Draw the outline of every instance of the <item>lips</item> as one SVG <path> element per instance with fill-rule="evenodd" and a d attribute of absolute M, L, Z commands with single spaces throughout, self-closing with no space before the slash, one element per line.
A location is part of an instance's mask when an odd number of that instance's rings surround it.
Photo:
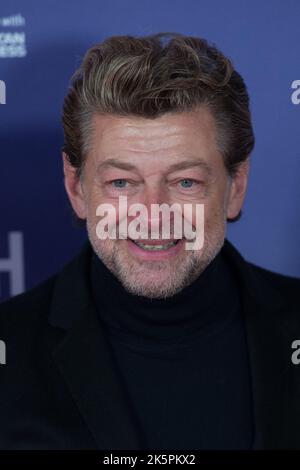
<path fill-rule="evenodd" d="M 127 238 L 127 247 L 129 251 L 133 257 L 139 260 L 146 261 L 153 261 L 155 260 L 160 261 L 164 260 L 166 261 L 172 258 L 177 256 L 183 250 L 184 244 L 184 239 L 162 239 L 158 240 L 140 239 L 134 240 L 130 238 Z"/>

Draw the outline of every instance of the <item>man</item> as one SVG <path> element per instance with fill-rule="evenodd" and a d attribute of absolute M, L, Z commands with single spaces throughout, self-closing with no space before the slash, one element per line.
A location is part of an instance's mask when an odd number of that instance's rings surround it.
<path fill-rule="evenodd" d="M 0 448 L 5 449 L 225 449 L 300 448 L 300 379 L 296 350 L 300 332 L 299 279 L 273 273 L 247 262 L 225 237 L 227 222 L 239 220 L 246 192 L 249 170 L 249 157 L 254 145 L 247 90 L 243 80 L 226 57 L 203 39 L 174 34 L 160 34 L 143 38 L 127 36 L 110 38 L 88 50 L 81 66 L 74 76 L 63 109 L 64 142 L 63 161 L 66 191 L 75 214 L 87 227 L 88 241 L 82 252 L 58 274 L 37 287 L 4 303 L 0 310 L 1 338 L 6 344 L 6 364 L 0 370 L 0 407 L 1 415 Z M 194 212 L 180 215 L 204 235 L 200 249 L 186 249 L 187 233 L 175 238 L 174 226 L 166 240 L 162 235 L 164 222 L 161 215 L 154 217 L 152 207 L 162 204 L 179 208 L 192 207 Z M 160 236 L 143 235 L 138 239 L 119 230 L 116 237 L 111 236 L 114 229 L 127 228 L 134 219 L 131 209 L 135 203 L 143 206 L 144 229 L 153 225 Z M 114 209 L 115 223 L 101 238 L 99 227 L 108 206 Z M 204 207 L 202 223 L 198 224 L 196 207 Z M 121 213 L 119 204 L 122 195 L 129 210 Z"/>

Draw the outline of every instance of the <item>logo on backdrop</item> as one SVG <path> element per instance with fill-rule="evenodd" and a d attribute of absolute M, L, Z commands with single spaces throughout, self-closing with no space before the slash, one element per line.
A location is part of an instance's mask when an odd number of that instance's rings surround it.
<path fill-rule="evenodd" d="M 293 92 L 291 95 L 291 100 L 294 105 L 296 105 L 300 104 L 300 80 L 294 80 L 291 85 L 291 88 L 295 90 Z"/>
<path fill-rule="evenodd" d="M 2 80 L 0 80 L 0 104 L 6 104 L 6 85 L 4 81 Z"/>
<path fill-rule="evenodd" d="M 23 232 L 8 232 L 8 256 L 0 259 L 0 274 L 5 273 L 9 275 L 9 295 L 12 296 L 22 293 L 25 289 L 24 262 L 24 253 Z M 1 288 L 1 282 L 0 285 L 0 301 L 3 294 Z"/>
<path fill-rule="evenodd" d="M 26 36 L 24 31 L 16 31 L 12 28 L 21 28 L 25 27 L 25 18 L 19 12 L 18 14 L 5 17 L 0 17 L 0 58 L 21 58 L 27 56 L 26 41 Z"/>

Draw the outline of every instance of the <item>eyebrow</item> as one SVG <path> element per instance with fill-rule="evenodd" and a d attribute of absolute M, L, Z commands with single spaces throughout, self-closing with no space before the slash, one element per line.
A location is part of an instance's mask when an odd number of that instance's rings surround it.
<path fill-rule="evenodd" d="M 205 170 L 209 174 L 211 174 L 211 167 L 205 161 L 201 160 L 191 159 L 192 160 L 187 160 L 173 164 L 168 167 L 167 171 L 174 171 L 187 169 L 195 167 L 199 167 Z M 136 166 L 130 163 L 126 162 L 113 158 L 109 158 L 103 162 L 98 165 L 97 170 L 106 168 L 111 167 L 117 168 L 125 170 L 137 170 Z"/>
<path fill-rule="evenodd" d="M 208 164 L 208 163 L 200 159 L 196 160 L 197 159 L 193 159 L 191 160 L 185 160 L 185 161 L 174 164 L 173 164 L 169 167 L 169 171 L 174 171 L 183 169 L 187 169 L 195 167 L 199 167 L 203 169 L 209 174 L 211 174 L 211 168 Z"/>

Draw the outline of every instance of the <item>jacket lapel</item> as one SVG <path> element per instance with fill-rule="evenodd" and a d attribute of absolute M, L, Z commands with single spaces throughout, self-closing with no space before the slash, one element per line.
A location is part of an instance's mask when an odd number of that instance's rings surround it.
<path fill-rule="evenodd" d="M 94 438 L 98 449 L 136 449 L 140 448 L 139 438 L 134 421 L 115 368 L 113 357 L 97 315 L 91 303 L 88 288 L 88 270 L 89 248 L 87 247 L 82 254 L 68 265 L 59 277 L 56 284 L 50 317 L 50 322 L 53 326 L 65 329 L 66 334 L 61 342 L 53 351 L 53 358 L 66 382 L 72 395 Z"/>
<path fill-rule="evenodd" d="M 249 354 L 250 372 L 252 387 L 253 408 L 255 432 L 254 449 L 275 449 L 284 447 L 286 436 L 287 426 L 288 382 L 287 374 L 290 363 L 290 339 L 287 333 L 288 329 L 285 320 L 288 303 L 259 272 L 259 268 L 254 268 L 251 264 L 246 262 L 236 249 L 226 240 L 224 248 L 224 252 L 235 270 L 240 283 L 242 303 Z"/>

